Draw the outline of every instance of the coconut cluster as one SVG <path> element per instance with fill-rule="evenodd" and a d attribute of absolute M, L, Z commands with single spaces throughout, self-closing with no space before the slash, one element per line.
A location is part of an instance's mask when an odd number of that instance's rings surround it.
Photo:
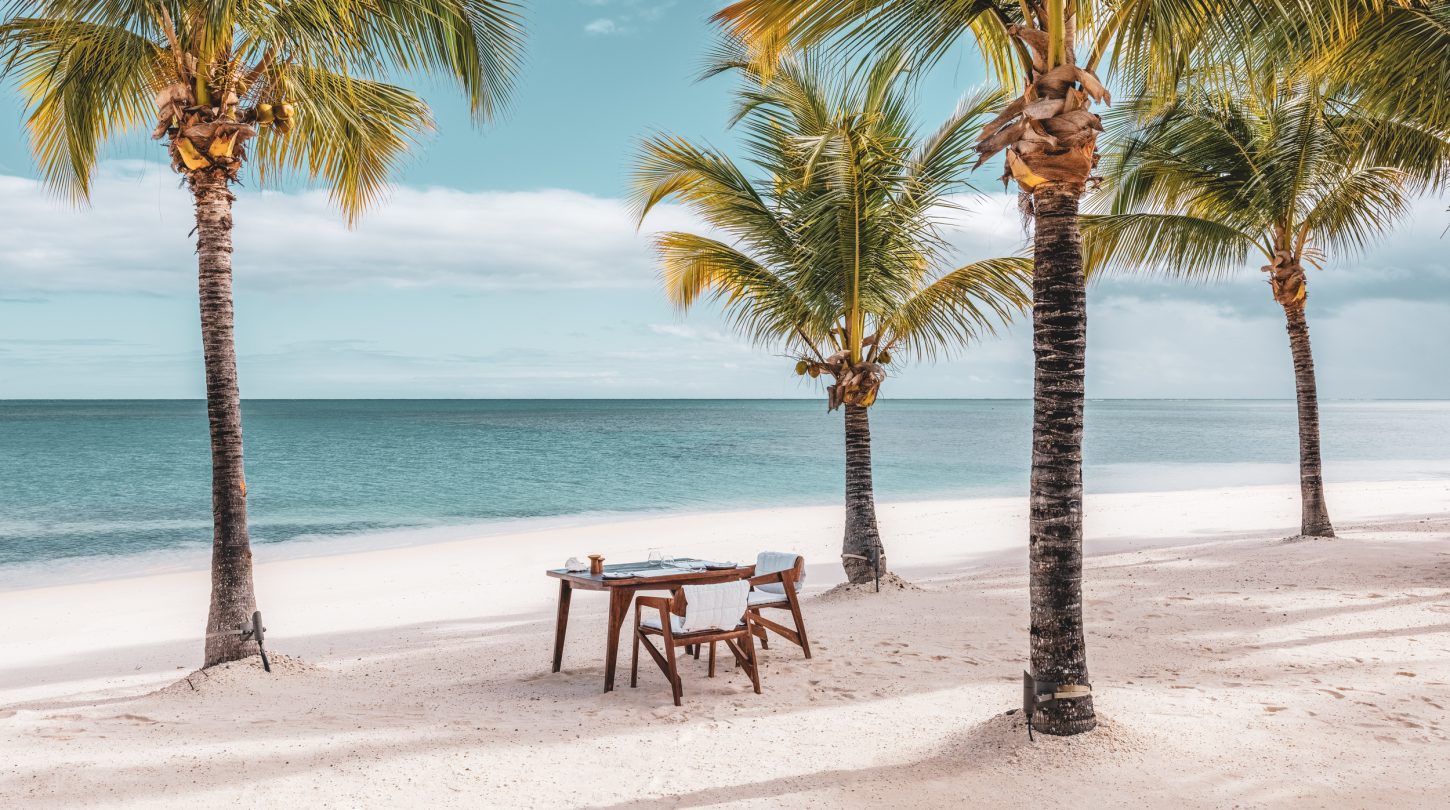
<path fill-rule="evenodd" d="M 850 360 L 850 352 L 841 351 L 821 361 L 799 360 L 795 366 L 796 374 L 817 378 L 822 373 L 828 373 L 837 381 L 828 388 L 828 411 L 833 411 L 845 403 L 865 408 L 873 404 L 887 375 L 883 364 L 891 362 L 889 352 L 882 351 L 874 361 L 868 360 L 853 364 Z"/>
<path fill-rule="evenodd" d="M 1261 267 L 1261 271 L 1269 274 L 1269 282 L 1275 301 L 1285 308 L 1302 307 L 1307 292 L 1304 268 L 1298 259 L 1290 251 L 1279 250 L 1274 253 L 1273 263 Z"/>
<path fill-rule="evenodd" d="M 1005 182 L 1015 179 L 1023 189 L 1029 192 L 1045 182 L 1061 182 L 1085 185 L 1098 161 L 1096 146 L 1097 134 L 1103 130 L 1101 119 L 1089 109 L 1092 102 L 1110 103 L 1110 94 L 1093 72 L 1076 66 L 1070 55 L 1066 64 L 1048 67 L 1048 38 L 1045 32 L 1027 26 L 1011 25 L 1007 31 L 1031 51 L 1033 65 L 1024 94 L 1010 103 L 980 134 L 976 148 L 979 154 L 978 166 L 999 152 L 1006 150 L 1007 169 L 1002 178 Z"/>
<path fill-rule="evenodd" d="M 178 71 L 183 80 L 167 85 L 156 96 L 157 122 L 152 134 L 153 139 L 168 137 L 173 169 L 181 174 L 217 167 L 235 180 L 246 156 L 245 143 L 259 133 L 254 125 L 269 126 L 284 134 L 290 130 L 296 114 L 290 103 L 262 102 L 251 108 L 242 108 L 239 95 L 247 92 L 246 80 L 220 82 L 225 89 L 218 93 L 212 92 L 213 83 L 197 73 L 194 57 L 188 56 Z"/>

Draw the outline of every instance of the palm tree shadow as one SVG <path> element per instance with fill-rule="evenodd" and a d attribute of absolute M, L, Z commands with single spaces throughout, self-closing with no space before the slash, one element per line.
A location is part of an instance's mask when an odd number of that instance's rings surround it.
<path fill-rule="evenodd" d="M 1073 756 L 1075 767 L 1116 764 L 1127 765 L 1149 747 L 1146 738 L 1099 713 L 1099 728 L 1078 737 L 1058 738 L 1039 734 L 1029 741 L 1021 712 L 1014 709 L 970 725 L 910 762 L 890 762 L 867 768 L 833 768 L 751 782 L 707 788 L 693 792 L 593 806 L 597 810 L 612 808 L 680 808 L 744 802 L 772 802 L 792 795 L 821 791 L 858 796 L 862 790 L 881 791 L 882 785 L 911 784 L 917 801 L 936 792 L 942 807 L 961 803 L 960 793 L 952 784 L 952 779 L 1000 770 L 1004 786 L 1027 772 L 1049 772 L 1067 756 Z"/>

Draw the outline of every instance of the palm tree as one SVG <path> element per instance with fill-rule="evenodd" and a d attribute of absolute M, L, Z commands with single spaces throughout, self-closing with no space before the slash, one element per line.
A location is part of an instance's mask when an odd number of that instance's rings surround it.
<path fill-rule="evenodd" d="M 391 70 L 445 74 L 459 84 L 478 120 L 490 116 L 508 91 L 521 56 L 522 34 L 517 6 L 508 0 L 315 0 L 212 2 L 205 0 L 10 0 L 0 34 L 0 79 L 14 77 L 30 112 L 27 123 L 33 153 L 48 184 L 77 202 L 86 200 L 100 146 L 114 134 L 154 124 L 153 137 L 165 143 L 174 170 L 181 174 L 194 197 L 202 336 L 213 469 L 212 589 L 204 654 L 205 667 L 255 654 L 258 646 L 238 634 L 255 609 L 243 463 L 241 412 L 233 335 L 232 280 L 232 186 L 250 161 L 260 176 L 297 170 L 325 182 L 350 223 L 378 197 L 392 168 L 431 123 L 428 106 L 415 93 L 377 80 Z"/>
<path fill-rule="evenodd" d="M 1176 87 L 1176 78 L 1194 54 L 1236 54 L 1271 30 L 1298 34 L 1270 55 L 1282 60 L 1337 39 L 1351 10 L 1387 5 L 1394 0 L 1293 0 L 1283 3 L 1204 3 L 1199 0 L 845 0 L 737 0 L 715 15 L 730 33 L 747 41 L 763 63 L 784 49 L 826 42 L 849 48 L 905 45 L 926 63 L 949 53 L 969 35 L 1004 84 L 1024 88 L 979 135 L 982 160 L 1005 150 L 1006 180 L 1017 182 L 1025 212 L 1033 223 L 1034 406 L 1030 514 L 1031 667 L 1038 682 L 1062 685 L 1089 685 L 1082 611 L 1082 450 L 1086 328 L 1085 290 L 1078 209 L 1097 162 L 1096 139 L 1102 123 L 1090 107 L 1110 100 L 1095 71 L 1106 59 L 1134 84 L 1156 89 Z M 1034 727 L 1048 734 L 1069 735 L 1091 730 L 1096 722 L 1091 697 L 1051 702 L 1035 716 Z"/>
<path fill-rule="evenodd" d="M 961 179 L 974 156 L 972 144 L 981 116 L 999 99 L 994 93 L 969 97 L 932 135 L 918 139 L 912 125 L 905 63 L 898 52 L 889 53 L 848 78 L 832 79 L 813 55 L 784 60 L 765 75 L 732 50 L 712 72 L 733 69 L 746 73 L 735 123 L 744 123 L 746 149 L 763 176 L 753 179 L 725 155 L 677 137 L 661 135 L 646 139 L 634 178 L 634 202 L 641 221 L 660 202 L 676 198 L 719 236 L 682 232 L 659 233 L 654 240 L 668 297 L 685 311 L 702 298 L 720 301 L 736 329 L 760 344 L 789 351 L 798 375 L 829 376 L 828 411 L 845 410 L 846 500 L 843 565 L 851 583 L 871 582 L 874 562 L 885 565 L 873 498 L 868 412 L 891 368 L 910 356 L 931 357 L 945 349 L 966 344 L 1025 306 L 1028 260 L 1017 257 L 978 261 L 944 273 L 933 272 L 946 253 L 939 218 L 954 205 L 950 195 L 967 189 Z"/>
<path fill-rule="evenodd" d="M 1301 534 L 1308 536 L 1334 536 L 1323 487 L 1315 372 L 1306 317 L 1307 289 L 1306 266 L 1320 267 L 1330 251 L 1351 253 L 1389 229 L 1414 196 L 1439 180 L 1450 166 L 1450 146 L 1446 131 L 1376 114 L 1350 95 L 1316 81 L 1254 80 L 1240 73 L 1237 92 L 1205 89 L 1203 83 L 1185 84 L 1174 103 L 1165 108 L 1150 99 L 1136 98 L 1123 111 L 1123 130 L 1133 132 L 1107 162 L 1113 185 L 1107 204 L 1110 215 L 1084 218 L 1090 264 L 1151 268 L 1185 278 L 1213 277 L 1244 267 L 1250 254 L 1262 255 L 1273 299 L 1284 311 L 1295 376 L 1300 450 Z"/>

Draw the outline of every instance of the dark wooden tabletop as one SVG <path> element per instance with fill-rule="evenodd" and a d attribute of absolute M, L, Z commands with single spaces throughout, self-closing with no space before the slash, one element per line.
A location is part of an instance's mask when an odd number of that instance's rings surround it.
<path fill-rule="evenodd" d="M 574 587 L 586 590 L 606 590 L 616 588 L 666 588 L 704 580 L 734 579 L 749 576 L 753 569 L 753 565 L 737 565 L 733 568 L 696 570 L 688 570 L 693 567 L 702 567 L 705 561 L 689 558 L 676 558 L 673 565 L 663 565 L 647 562 L 630 562 L 604 565 L 605 572 L 625 572 L 638 574 L 631 577 L 612 579 L 606 579 L 601 575 L 593 575 L 586 571 L 569 571 L 563 568 L 546 570 L 548 576 L 567 581 Z"/>

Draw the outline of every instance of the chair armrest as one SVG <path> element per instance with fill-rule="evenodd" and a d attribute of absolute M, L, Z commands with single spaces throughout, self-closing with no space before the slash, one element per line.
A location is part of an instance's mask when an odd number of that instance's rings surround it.
<path fill-rule="evenodd" d="M 784 575 L 786 571 L 779 571 L 752 577 L 749 580 L 753 590 L 758 585 L 774 583 L 784 583 L 785 579 Z"/>
<path fill-rule="evenodd" d="M 642 625 L 642 613 L 647 607 L 659 610 L 661 627 L 667 632 L 670 625 L 670 614 L 672 603 L 672 599 L 664 597 L 639 595 L 635 599 L 635 629 L 638 630 Z"/>

